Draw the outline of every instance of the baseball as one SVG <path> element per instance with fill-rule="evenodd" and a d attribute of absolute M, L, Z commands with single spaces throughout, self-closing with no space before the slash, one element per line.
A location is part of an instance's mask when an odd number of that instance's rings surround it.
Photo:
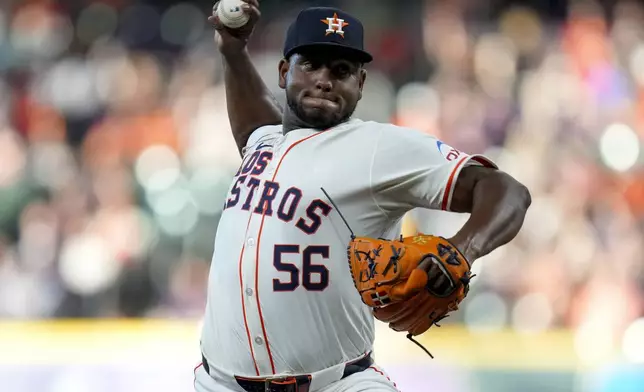
<path fill-rule="evenodd" d="M 250 17 L 243 11 L 242 6 L 244 2 L 240 0 L 221 0 L 217 8 L 217 15 L 221 21 L 224 25 L 230 28 L 237 28 L 241 27 L 246 24 Z"/>

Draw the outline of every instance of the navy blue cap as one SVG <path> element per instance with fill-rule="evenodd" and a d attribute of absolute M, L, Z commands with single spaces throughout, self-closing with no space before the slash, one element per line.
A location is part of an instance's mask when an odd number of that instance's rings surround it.
<path fill-rule="evenodd" d="M 373 58 L 364 48 L 364 29 L 362 23 L 356 18 L 340 9 L 328 7 L 313 7 L 302 10 L 288 29 L 284 46 L 284 57 L 287 58 L 298 50 L 322 46 L 329 48 L 334 48 L 353 56 L 359 61 L 365 63 L 371 62 Z"/>

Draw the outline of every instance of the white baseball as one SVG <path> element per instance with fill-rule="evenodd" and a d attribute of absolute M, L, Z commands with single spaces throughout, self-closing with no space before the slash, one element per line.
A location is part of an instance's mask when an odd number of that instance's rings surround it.
<path fill-rule="evenodd" d="M 217 8 L 217 15 L 221 21 L 224 25 L 230 28 L 237 28 L 241 27 L 247 23 L 250 17 L 243 11 L 242 6 L 244 2 L 240 0 L 221 0 Z"/>

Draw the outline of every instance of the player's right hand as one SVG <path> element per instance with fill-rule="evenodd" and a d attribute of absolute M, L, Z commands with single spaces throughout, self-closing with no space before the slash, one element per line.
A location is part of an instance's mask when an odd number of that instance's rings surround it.
<path fill-rule="evenodd" d="M 215 41 L 220 52 L 224 55 L 234 55 L 242 52 L 245 48 L 257 22 L 260 17 L 259 4 L 259 0 L 241 0 L 246 3 L 243 7 L 245 13 L 249 14 L 249 21 L 243 26 L 239 28 L 233 29 L 224 26 L 216 14 L 219 1 L 215 3 L 212 9 L 212 14 L 208 17 L 208 21 L 215 27 Z"/>

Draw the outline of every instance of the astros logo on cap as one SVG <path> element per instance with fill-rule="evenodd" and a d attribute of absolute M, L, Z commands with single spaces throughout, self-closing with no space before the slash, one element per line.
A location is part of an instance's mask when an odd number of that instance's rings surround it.
<path fill-rule="evenodd" d="M 343 27 L 349 25 L 349 23 L 345 22 L 344 19 L 339 19 L 337 13 L 334 13 L 333 17 L 328 17 L 320 20 L 328 26 L 325 36 L 330 34 L 335 33 L 339 35 L 344 38 L 344 34 Z"/>

